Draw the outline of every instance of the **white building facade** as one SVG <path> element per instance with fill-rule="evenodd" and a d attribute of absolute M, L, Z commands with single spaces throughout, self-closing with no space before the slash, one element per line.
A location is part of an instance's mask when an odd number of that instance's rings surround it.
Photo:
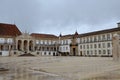
<path fill-rule="evenodd" d="M 63 35 L 57 36 L 50 34 L 44 34 L 34 33 L 30 34 L 26 33 L 21 33 L 19 29 L 18 29 L 16 25 L 6 24 L 0 24 L 0 56 L 23 56 L 27 54 L 37 56 L 86 56 L 86 57 L 88 56 L 109 57 L 113 55 L 113 42 L 112 44 L 113 35 L 117 33 L 118 34 L 120 34 L 120 23 L 118 23 L 118 27 L 115 28 L 98 31 L 82 34 L 78 34 L 76 31 L 75 34 L 67 35 Z"/>

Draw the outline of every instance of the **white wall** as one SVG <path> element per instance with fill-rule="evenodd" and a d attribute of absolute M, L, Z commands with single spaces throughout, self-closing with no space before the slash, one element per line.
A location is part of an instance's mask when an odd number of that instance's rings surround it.
<path fill-rule="evenodd" d="M 61 45 L 59 49 L 60 52 L 70 52 L 70 46 L 68 45 Z"/>
<path fill-rule="evenodd" d="M 0 52 L 2 52 L 2 56 L 9 56 L 9 51 L 1 51 Z"/>

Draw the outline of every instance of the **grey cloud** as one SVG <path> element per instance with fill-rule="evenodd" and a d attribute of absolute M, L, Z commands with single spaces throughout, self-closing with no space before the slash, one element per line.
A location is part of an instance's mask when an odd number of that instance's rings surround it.
<path fill-rule="evenodd" d="M 25 29 L 30 32 L 48 33 L 57 34 L 57 36 L 60 32 L 64 34 L 71 34 L 75 32 L 76 30 L 80 33 L 90 32 L 91 31 L 98 30 L 115 27 L 117 22 L 119 22 L 120 20 L 120 11 L 119 9 L 120 5 L 120 0 L 0 0 L 0 22 L 14 23 L 23 31 L 25 31 Z"/>

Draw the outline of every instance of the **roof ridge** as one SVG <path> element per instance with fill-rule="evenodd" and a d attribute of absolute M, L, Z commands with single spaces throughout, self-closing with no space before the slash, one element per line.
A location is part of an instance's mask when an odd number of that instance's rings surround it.
<path fill-rule="evenodd" d="M 16 24 L 4 23 L 0 23 L 0 24 L 7 25 L 14 25 Z"/>
<path fill-rule="evenodd" d="M 48 34 L 42 33 L 30 33 L 33 34 L 44 35 L 52 35 L 57 36 L 53 34 Z"/>

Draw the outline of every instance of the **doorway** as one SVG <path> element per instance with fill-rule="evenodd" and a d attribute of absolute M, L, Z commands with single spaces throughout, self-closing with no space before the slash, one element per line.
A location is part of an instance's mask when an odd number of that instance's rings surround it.
<path fill-rule="evenodd" d="M 83 56 L 82 51 L 80 51 L 80 56 Z"/>
<path fill-rule="evenodd" d="M 73 48 L 73 56 L 76 56 L 76 50 L 77 49 Z"/>

